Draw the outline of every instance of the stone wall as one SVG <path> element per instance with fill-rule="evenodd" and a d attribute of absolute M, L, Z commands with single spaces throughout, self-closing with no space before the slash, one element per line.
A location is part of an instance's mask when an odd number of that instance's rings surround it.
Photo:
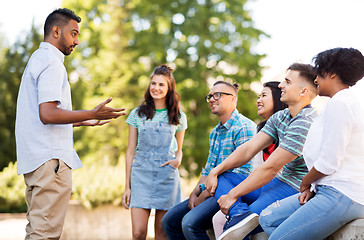
<path fill-rule="evenodd" d="M 119 240 L 121 239 L 126 240 L 131 239 L 131 220 L 130 211 L 123 208 L 111 205 L 106 205 L 98 207 L 92 210 L 89 210 L 79 204 L 71 202 L 68 208 L 65 221 L 64 229 L 62 235 L 61 240 Z"/>
<path fill-rule="evenodd" d="M 111 205 L 99 207 L 91 211 L 86 209 L 80 205 L 71 203 L 68 210 L 63 234 L 61 240 L 127 240 L 131 239 L 131 224 L 130 211 L 126 210 L 121 207 L 111 206 Z M 364 219 L 358 219 L 341 228 L 325 240 L 364 240 Z M 153 230 L 154 218 L 153 212 L 149 221 L 148 234 L 148 239 L 153 239 L 154 234 Z M 263 240 L 267 239 L 267 235 L 263 233 L 253 239 L 258 240 Z"/>

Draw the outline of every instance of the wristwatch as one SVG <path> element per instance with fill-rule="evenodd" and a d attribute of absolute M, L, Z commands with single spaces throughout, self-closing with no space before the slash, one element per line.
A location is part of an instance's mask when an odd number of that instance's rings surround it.
<path fill-rule="evenodd" d="M 199 185 L 200 193 L 202 193 L 205 189 L 206 191 L 206 188 L 204 183 L 203 183 Z"/>

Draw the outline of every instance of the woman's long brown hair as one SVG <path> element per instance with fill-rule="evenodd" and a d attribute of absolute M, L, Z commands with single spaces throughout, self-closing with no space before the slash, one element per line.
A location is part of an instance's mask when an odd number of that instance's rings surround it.
<path fill-rule="evenodd" d="M 169 124 L 173 125 L 177 125 L 181 122 L 179 120 L 181 115 L 179 107 L 180 96 L 176 90 L 175 81 L 172 73 L 173 69 L 164 64 L 155 68 L 150 78 L 151 79 L 156 75 L 162 75 L 168 77 L 169 81 L 167 81 L 168 87 L 168 91 L 166 97 L 166 102 L 168 113 L 169 120 Z M 144 101 L 139 107 L 138 115 L 141 117 L 145 116 L 148 119 L 152 119 L 154 116 L 156 111 L 155 110 L 154 100 L 150 94 L 150 83 L 144 95 Z"/>

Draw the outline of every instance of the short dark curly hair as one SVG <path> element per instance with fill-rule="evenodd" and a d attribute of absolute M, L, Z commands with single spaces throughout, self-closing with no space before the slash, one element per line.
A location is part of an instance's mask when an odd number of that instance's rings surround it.
<path fill-rule="evenodd" d="M 315 71 L 320 77 L 324 77 L 328 74 L 337 74 L 340 78 L 343 83 L 352 86 L 358 81 L 364 77 L 364 57 L 360 51 L 356 49 L 352 48 L 334 48 L 322 52 L 318 54 L 313 58 Z"/>
<path fill-rule="evenodd" d="M 45 22 L 44 29 L 44 36 L 48 36 L 51 32 L 53 27 L 57 24 L 60 28 L 61 27 L 67 24 L 71 19 L 76 21 L 79 23 L 81 22 L 81 18 L 75 14 L 72 10 L 65 8 L 60 8 L 53 11 L 53 12 L 49 14 Z"/>

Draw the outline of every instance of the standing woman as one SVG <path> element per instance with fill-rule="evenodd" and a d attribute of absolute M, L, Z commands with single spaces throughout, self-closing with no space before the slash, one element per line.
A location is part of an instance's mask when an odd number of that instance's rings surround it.
<path fill-rule="evenodd" d="M 282 110 L 288 107 L 286 104 L 280 101 L 281 93 L 281 89 L 277 86 L 281 83 L 277 81 L 271 81 L 263 84 L 263 89 L 259 95 L 256 103 L 257 107 L 257 114 L 264 119 L 264 120 L 257 125 L 257 133 L 263 128 L 270 116 L 271 116 L 278 111 Z M 279 144 L 278 142 L 274 142 L 269 146 L 259 153 L 257 155 L 253 160 L 253 167 L 254 169 L 268 159 L 269 155 L 277 148 Z M 213 224 L 214 232 L 216 239 L 220 236 L 223 231 L 223 227 L 226 221 L 225 215 L 220 210 L 213 216 Z"/>
<path fill-rule="evenodd" d="M 148 222 L 151 209 L 156 209 L 155 220 L 155 239 L 167 239 L 161 225 L 161 220 L 167 210 L 180 202 L 181 198 L 180 178 L 178 170 L 182 159 L 182 146 L 187 123 L 186 115 L 179 108 L 179 103 L 180 97 L 175 88 L 175 80 L 172 74 L 172 69 L 165 65 L 159 65 L 152 73 L 150 83 L 144 95 L 144 102 L 138 107 L 132 110 L 126 121 L 129 125 L 129 139 L 126 155 L 126 178 L 125 191 L 122 197 L 123 206 L 127 209 L 131 208 L 132 228 L 133 239 L 146 239 Z"/>
<path fill-rule="evenodd" d="M 263 210 L 259 220 L 262 227 L 272 240 L 293 239 L 297 240 L 312 239 L 319 240 L 325 238 L 347 223 L 358 218 L 364 218 L 364 163 L 363 159 L 364 139 L 364 109 L 363 94 L 361 90 L 349 87 L 355 85 L 357 81 L 364 77 L 364 57 L 358 50 L 351 48 L 336 48 L 319 53 L 315 58 L 315 66 L 317 73 L 318 92 L 320 96 L 331 97 L 321 113 L 314 121 L 307 136 L 303 151 L 303 155 L 309 171 L 303 179 L 300 188 L 301 193 L 291 196 L 276 203 Z"/>

